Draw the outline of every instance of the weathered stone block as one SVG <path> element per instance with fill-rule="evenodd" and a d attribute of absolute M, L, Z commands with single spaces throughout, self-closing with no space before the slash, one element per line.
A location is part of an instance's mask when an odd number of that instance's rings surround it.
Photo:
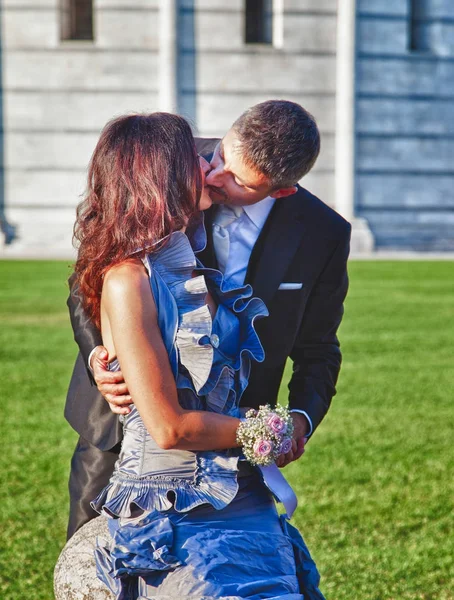
<path fill-rule="evenodd" d="M 194 13 L 188 12 L 182 12 L 180 16 L 180 24 L 179 28 L 180 34 L 179 42 L 183 50 L 193 50 L 197 47 L 197 51 L 221 49 L 226 50 L 234 50 L 243 49 L 244 45 L 244 16 L 242 11 L 221 11 L 217 12 L 212 10 L 208 11 L 201 10 Z"/>
<path fill-rule="evenodd" d="M 124 8 L 126 3 L 135 7 L 146 9 L 150 8 L 153 9 L 158 9 L 160 4 L 160 0 L 96 0 L 95 4 L 97 9 L 104 9 L 108 10 L 113 9 Z"/>
<path fill-rule="evenodd" d="M 244 0 L 229 0 L 228 4 L 225 0 L 180 0 L 180 4 L 181 8 L 201 10 L 206 9 L 215 10 L 217 9 L 225 11 L 242 11 L 244 7 Z"/>
<path fill-rule="evenodd" d="M 358 51 L 362 52 L 380 54 L 404 54 L 408 52 L 409 36 L 409 28 L 407 19 L 398 20 L 398 21 L 383 19 L 362 17 L 358 19 L 358 30 L 357 45 Z"/>
<path fill-rule="evenodd" d="M 439 22 L 437 23 L 431 23 L 424 26 L 428 48 L 437 55 L 442 56 L 450 57 L 454 56 L 454 23 Z"/>
<path fill-rule="evenodd" d="M 388 0 L 357 0 L 357 12 L 370 14 L 395 15 L 407 16 L 409 3 L 408 0 L 394 0 L 391 2 Z"/>
<path fill-rule="evenodd" d="M 57 4 L 58 0 L 34 0 L 32 5 L 30 0 L 3 0 L 2 2 L 3 8 L 20 9 L 21 11 L 24 7 L 26 8 L 32 6 L 35 8 L 55 10 L 57 8 Z"/>
<path fill-rule="evenodd" d="M 388 133 L 397 135 L 436 134 L 454 134 L 454 104 L 450 101 L 439 101 L 435 98 L 430 100 L 426 99 L 415 99 L 409 100 L 405 98 L 388 99 L 378 98 L 358 98 L 357 103 L 356 131 L 360 133 Z"/>
<path fill-rule="evenodd" d="M 450 0 L 431 0 L 426 3 L 428 15 L 433 18 L 441 18 L 445 17 L 450 18 L 454 17 L 454 3 Z"/>
<path fill-rule="evenodd" d="M 377 58 L 358 59 L 357 92 L 364 93 L 390 94 L 433 95 L 450 96 L 454 95 L 454 62 L 439 60 L 424 60 L 413 57 L 392 59 L 387 59 Z"/>
<path fill-rule="evenodd" d="M 34 10 L 29 8 L 25 10 L 15 10 L 11 8 L 4 8 L 2 16 L 2 32 L 3 34 L 2 45 L 4 49 L 29 47 L 40 48 L 52 48 L 59 44 L 59 40 L 60 36 L 57 6 L 52 10 Z"/>
<path fill-rule="evenodd" d="M 193 50 L 197 46 L 197 51 L 221 49 L 219 50 L 249 50 L 244 41 L 244 15 L 242 11 L 217 12 L 200 10 L 193 14 L 183 12 L 181 16 L 181 34 L 180 41 L 184 50 Z M 284 14 L 283 27 L 284 25 L 283 47 L 285 51 L 331 52 L 336 53 L 336 16 L 326 15 L 296 14 Z M 195 37 L 194 31 L 193 23 L 195 27 Z"/>
<path fill-rule="evenodd" d="M 435 209 L 444 208 L 454 210 L 454 176 L 435 174 L 430 175 L 426 174 L 417 175 L 396 174 L 385 173 L 383 174 L 358 174 L 357 179 L 358 188 L 357 199 L 357 206 L 363 208 L 406 208 L 410 210 L 433 207 Z"/>
<path fill-rule="evenodd" d="M 89 161 L 99 137 L 99 133 L 55 132 L 9 132 L 5 155 L 5 168 L 15 168 L 25 169 L 29 168 L 56 169 L 85 169 Z"/>
<path fill-rule="evenodd" d="M 323 15 L 317 14 L 306 14 L 303 12 L 300 14 L 284 14 L 283 48 L 287 51 L 310 52 L 321 52 L 336 53 L 337 48 L 336 29 L 337 21 L 335 13 Z"/>
<path fill-rule="evenodd" d="M 99 517 L 90 521 L 79 530 L 75 534 L 67 543 L 61 553 L 54 571 L 54 588 L 55 600 L 113 600 L 114 596 L 97 577 L 94 555 L 94 551 L 97 535 L 108 540 L 110 536 L 107 527 L 107 520 L 103 517 Z"/>
<path fill-rule="evenodd" d="M 368 170 L 394 172 L 400 172 L 420 170 L 429 171 L 452 171 L 454 152 L 454 139 L 415 139 L 387 138 L 361 138 L 357 145 L 357 161 L 359 171 Z"/>
<path fill-rule="evenodd" d="M 66 207 L 72 210 L 75 220 L 75 207 L 79 202 L 86 186 L 87 174 L 85 170 L 73 171 L 56 170 L 52 168 L 51 170 L 8 170 L 5 177 L 5 191 L 8 202 L 8 207 L 14 208 L 25 207 L 47 207 L 52 210 Z"/>
<path fill-rule="evenodd" d="M 95 91 L 52 91 L 38 92 L 10 91 L 4 93 L 5 124 L 8 130 L 22 129 L 37 130 L 60 130 L 100 131 L 107 121 L 118 115 L 134 112 L 152 112 L 158 109 L 158 101 L 157 94 L 146 92 L 134 92 L 130 93 L 126 90 L 122 93 L 110 91 L 99 93 Z"/>
<path fill-rule="evenodd" d="M 221 94 L 225 91 L 255 92 L 259 89 L 271 96 L 284 96 L 288 93 L 320 92 L 327 93 L 335 93 L 335 72 L 336 62 L 335 57 L 301 56 L 284 53 L 272 48 L 265 48 L 254 52 L 216 55 L 202 52 L 197 58 L 197 93 L 210 92 L 216 92 Z M 186 77 L 186 72 L 191 74 L 190 65 L 192 58 L 183 56 L 181 86 L 184 91 L 193 91 L 194 87 L 192 76 Z"/>
<path fill-rule="evenodd" d="M 95 34 L 97 47 L 118 49 L 121 48 L 135 48 L 159 50 L 159 13 L 156 9 L 144 10 L 134 10 L 134 5 L 128 10 L 98 10 L 96 14 L 96 27 Z"/>
<path fill-rule="evenodd" d="M 299 11 L 332 12 L 337 13 L 337 0 L 285 0 L 284 5 L 286 11 Z"/>
<path fill-rule="evenodd" d="M 410 211 L 406 210 L 398 211 L 371 211 L 360 209 L 357 213 L 366 218 L 374 235 L 376 247 L 389 249 L 439 252 L 454 251 L 454 215 L 452 211 Z"/>
<path fill-rule="evenodd" d="M 4 86 L 7 90 L 11 88 L 28 89 L 52 89 L 61 91 L 67 89 L 85 89 L 122 90 L 126 89 L 152 91 L 157 90 L 157 54 L 151 51 L 136 52 L 120 51 L 95 51 L 91 45 L 82 45 L 67 47 L 54 51 L 10 51 L 4 58 Z"/>

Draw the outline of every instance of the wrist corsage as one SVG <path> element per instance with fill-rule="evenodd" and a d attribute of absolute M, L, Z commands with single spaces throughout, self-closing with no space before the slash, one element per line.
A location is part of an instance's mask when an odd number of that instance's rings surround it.
<path fill-rule="evenodd" d="M 242 447 L 244 455 L 249 462 L 254 465 L 267 466 L 273 463 L 282 454 L 289 452 L 292 446 L 293 422 L 289 411 L 285 408 L 279 406 L 273 409 L 268 405 L 261 405 L 258 410 L 252 409 L 248 411 L 237 429 L 237 441 Z"/>

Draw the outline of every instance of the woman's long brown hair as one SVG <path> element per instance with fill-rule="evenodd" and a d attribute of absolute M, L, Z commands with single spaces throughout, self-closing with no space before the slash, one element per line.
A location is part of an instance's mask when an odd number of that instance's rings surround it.
<path fill-rule="evenodd" d="M 78 205 L 76 222 L 74 228 L 74 242 L 78 249 L 78 256 L 75 268 L 76 275 L 85 310 L 96 325 L 100 328 L 100 305 L 103 276 L 110 267 L 121 262 L 137 250 L 148 248 L 171 232 L 181 229 L 197 209 L 201 194 L 202 180 L 194 139 L 189 125 L 181 116 L 165 113 L 154 113 L 123 116 L 110 121 L 103 130 L 90 162 L 87 189 L 83 201 Z"/>

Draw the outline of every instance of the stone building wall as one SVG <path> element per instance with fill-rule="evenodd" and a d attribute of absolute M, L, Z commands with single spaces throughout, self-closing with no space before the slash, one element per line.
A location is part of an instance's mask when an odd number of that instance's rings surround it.
<path fill-rule="evenodd" d="M 336 0 L 284 0 L 282 47 L 244 44 L 244 0 L 182 0 L 182 12 L 183 34 L 181 39 L 180 96 L 182 113 L 190 116 L 192 107 L 200 134 L 207 137 L 222 136 L 245 108 L 270 98 L 283 98 L 298 102 L 314 114 L 322 131 L 322 151 L 314 170 L 301 183 L 330 205 L 335 205 L 334 174 L 334 150 L 336 63 Z M 191 28 L 196 32 L 191 37 Z"/>
<path fill-rule="evenodd" d="M 17 240 L 2 253 L 66 255 L 71 252 L 71 233 L 75 207 L 83 190 L 87 164 L 102 126 L 111 117 L 126 111 L 158 110 L 159 0 L 94 0 L 95 41 L 60 41 L 60 0 L 0 0 L 3 25 L 3 82 L 5 146 L 5 203 L 7 219 L 17 226 Z M 190 119 L 201 136 L 222 136 L 237 116 L 249 106 L 268 98 L 285 98 L 299 102 L 315 115 L 321 128 L 323 149 L 315 169 L 302 183 L 329 204 L 334 205 L 334 146 L 336 35 L 336 0 L 284 0 L 282 47 L 244 44 L 244 0 L 179 0 L 178 33 L 178 111 Z"/>
<path fill-rule="evenodd" d="M 356 212 L 367 219 L 374 235 L 377 247 L 437 251 L 454 250 L 454 2 L 450 0 L 420 0 L 412 5 L 420 7 L 422 20 L 418 32 L 422 49 L 410 49 L 411 22 L 409 12 L 410 0 L 358 0 L 356 131 L 356 179 L 357 187 Z"/>
<path fill-rule="evenodd" d="M 109 118 L 127 111 L 157 109 L 158 0 L 96 0 L 94 17 L 95 41 L 60 41 L 60 0 L 3 0 L 1 4 L 2 20 L 4 159 L 5 181 L 5 211 L 8 221 L 17 226 L 17 240 L 3 252 L 49 254 L 66 256 L 71 253 L 71 232 L 79 196 L 83 191 L 87 165 L 102 127 Z"/>

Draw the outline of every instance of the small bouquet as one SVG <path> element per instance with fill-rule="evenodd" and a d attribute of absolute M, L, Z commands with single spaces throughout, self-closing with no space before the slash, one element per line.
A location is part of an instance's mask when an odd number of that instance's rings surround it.
<path fill-rule="evenodd" d="M 268 405 L 261 405 L 258 410 L 252 409 L 248 411 L 238 427 L 237 434 L 237 441 L 242 447 L 244 455 L 249 462 L 254 465 L 267 466 L 273 463 L 282 454 L 289 452 L 292 446 L 293 422 L 289 411 L 285 408 L 279 406 L 273 409 Z"/>

